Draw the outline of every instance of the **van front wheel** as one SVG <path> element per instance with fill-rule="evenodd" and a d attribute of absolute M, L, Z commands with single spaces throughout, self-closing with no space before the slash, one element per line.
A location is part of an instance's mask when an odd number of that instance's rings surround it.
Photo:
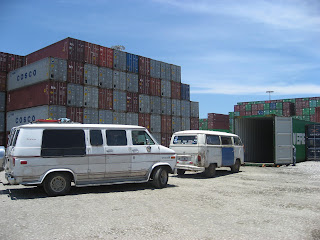
<path fill-rule="evenodd" d="M 209 167 L 206 168 L 204 172 L 205 176 L 211 178 L 212 176 L 213 178 L 216 172 L 216 165 L 214 164 L 210 164 Z"/>
<path fill-rule="evenodd" d="M 46 178 L 43 185 L 45 192 L 50 196 L 59 196 L 67 194 L 70 190 L 71 186 L 71 180 L 69 175 L 64 173 L 53 173 L 46 177 Z"/>
<path fill-rule="evenodd" d="M 162 188 L 166 187 L 168 180 L 168 172 L 165 168 L 161 167 L 160 167 L 155 170 L 153 178 L 153 185 L 157 188 Z"/>
<path fill-rule="evenodd" d="M 237 159 L 234 165 L 231 166 L 231 172 L 236 173 L 238 173 L 240 169 L 240 164 L 241 166 L 240 161 L 241 160 Z"/>

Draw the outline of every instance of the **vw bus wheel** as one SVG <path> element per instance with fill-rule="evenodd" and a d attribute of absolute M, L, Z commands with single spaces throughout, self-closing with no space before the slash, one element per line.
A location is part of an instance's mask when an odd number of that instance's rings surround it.
<path fill-rule="evenodd" d="M 240 164 L 241 166 L 240 161 L 241 160 L 237 159 L 234 165 L 231 166 L 231 172 L 236 173 L 238 173 L 240 169 Z"/>
<path fill-rule="evenodd" d="M 204 172 L 205 176 L 210 178 L 215 176 L 216 170 L 216 165 L 214 164 L 209 164 L 211 165 L 207 168 L 206 168 Z"/>
<path fill-rule="evenodd" d="M 177 175 L 181 176 L 185 174 L 185 170 L 181 169 L 177 169 Z"/>
<path fill-rule="evenodd" d="M 156 188 L 162 188 L 166 187 L 168 180 L 168 173 L 166 169 L 162 167 L 158 168 L 155 171 L 153 179 L 153 183 Z"/>
<path fill-rule="evenodd" d="M 53 173 L 46 177 L 46 178 L 43 185 L 44 187 L 45 192 L 50 196 L 59 196 L 64 195 L 70 191 L 71 185 L 71 180 L 69 176 L 69 175 L 62 173 Z"/>

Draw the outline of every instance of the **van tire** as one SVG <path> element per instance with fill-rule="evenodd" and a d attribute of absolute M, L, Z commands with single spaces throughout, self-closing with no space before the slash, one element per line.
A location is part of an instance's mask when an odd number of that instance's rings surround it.
<path fill-rule="evenodd" d="M 241 164 L 239 159 L 237 159 L 234 165 L 231 166 L 231 172 L 233 173 L 237 173 L 241 170 L 240 169 Z"/>
<path fill-rule="evenodd" d="M 180 176 L 181 176 L 185 174 L 185 170 L 181 169 L 177 169 L 177 175 Z"/>
<path fill-rule="evenodd" d="M 163 167 L 160 167 L 155 170 L 153 178 L 153 185 L 157 188 L 162 188 L 166 187 L 168 180 L 168 173 L 167 169 Z"/>
<path fill-rule="evenodd" d="M 216 170 L 216 165 L 214 164 L 210 164 L 209 167 L 205 168 L 204 175 L 205 173 L 205 176 L 210 178 L 215 176 Z"/>
<path fill-rule="evenodd" d="M 54 173 L 50 174 L 45 178 L 43 186 L 46 193 L 50 196 L 61 196 L 66 194 L 70 191 L 71 187 L 71 179 L 69 175 L 69 174 L 57 172 L 58 173 Z"/>

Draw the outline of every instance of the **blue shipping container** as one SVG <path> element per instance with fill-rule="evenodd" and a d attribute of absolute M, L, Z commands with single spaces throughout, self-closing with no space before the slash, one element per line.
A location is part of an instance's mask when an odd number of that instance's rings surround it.
<path fill-rule="evenodd" d="M 134 73 L 138 73 L 139 67 L 139 58 L 138 56 L 133 54 L 127 53 L 126 58 L 127 71 L 130 72 Z"/>
<path fill-rule="evenodd" d="M 186 84 L 181 84 L 181 100 L 190 100 L 190 85 Z"/>
<path fill-rule="evenodd" d="M 270 106 L 270 110 L 276 110 L 276 103 L 271 103 L 269 104 Z"/>
<path fill-rule="evenodd" d="M 264 111 L 263 110 L 259 110 L 258 113 L 258 115 L 264 115 Z"/>

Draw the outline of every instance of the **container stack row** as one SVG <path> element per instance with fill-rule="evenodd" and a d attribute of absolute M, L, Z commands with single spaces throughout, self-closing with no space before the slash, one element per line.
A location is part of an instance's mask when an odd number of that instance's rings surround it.
<path fill-rule="evenodd" d="M 229 129 L 229 115 L 214 113 L 208 113 L 208 118 L 199 120 L 199 129 L 202 130 L 209 130 L 224 131 L 228 131 Z"/>
<path fill-rule="evenodd" d="M 318 162 L 320 159 L 320 124 L 309 124 L 311 125 L 307 125 L 306 134 L 306 156 L 307 160 L 313 161 L 317 160 Z"/>
<path fill-rule="evenodd" d="M 22 56 L 17 55 L 8 53 L 0 52 L 0 145 L 5 145 L 6 141 L 6 95 L 7 79 L 7 73 L 23 66 L 25 63 L 25 58 Z"/>
<path fill-rule="evenodd" d="M 7 92 L 7 126 L 5 130 L 9 131 L 12 127 L 30 122 L 40 118 L 49 118 L 54 119 L 66 117 L 76 122 L 87 123 L 99 123 L 128 124 L 144 126 L 164 145 L 168 146 L 172 133 L 177 131 L 191 129 L 199 129 L 199 103 L 190 101 L 190 86 L 181 82 L 181 67 L 125 52 L 70 38 L 68 38 L 25 56 L 26 65 L 8 73 Z"/>

